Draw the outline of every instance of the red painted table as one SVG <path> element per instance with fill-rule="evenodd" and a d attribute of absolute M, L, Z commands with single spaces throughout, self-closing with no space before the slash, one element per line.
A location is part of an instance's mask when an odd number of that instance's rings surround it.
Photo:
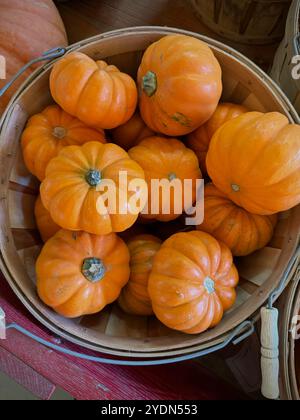
<path fill-rule="evenodd" d="M 193 400 L 243 399 L 243 395 L 227 383 L 215 377 L 196 361 L 182 363 L 175 365 L 152 367 L 122 367 L 99 364 L 73 358 L 49 349 L 13 330 L 7 332 L 7 340 L 0 340 L 0 369 L 41 399 L 49 399 L 57 386 L 71 394 L 75 399 L 96 400 L 161 400 L 165 399 L 174 400 L 186 399 Z M 5 311 L 8 323 L 14 322 L 43 338 L 76 351 L 83 351 L 80 348 L 69 343 L 63 342 L 40 325 L 27 311 L 11 291 L 4 278 L 0 275 L 0 306 Z"/>

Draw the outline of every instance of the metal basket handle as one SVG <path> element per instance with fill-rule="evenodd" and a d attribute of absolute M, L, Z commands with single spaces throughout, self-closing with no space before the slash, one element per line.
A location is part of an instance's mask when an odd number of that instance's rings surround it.
<path fill-rule="evenodd" d="M 235 329 L 232 332 L 222 343 L 202 351 L 195 352 L 187 355 L 170 358 L 151 360 L 143 360 L 133 361 L 118 359 L 112 359 L 101 357 L 91 356 L 86 354 L 73 351 L 57 345 L 43 339 L 14 323 L 6 325 L 5 320 L 5 312 L 0 308 L 0 339 L 7 339 L 6 334 L 8 330 L 15 330 L 41 344 L 51 349 L 67 355 L 86 360 L 99 363 L 122 366 L 153 366 L 178 363 L 202 357 L 223 349 L 232 343 L 236 345 L 253 334 L 254 330 L 254 322 L 246 321 L 241 324 Z"/>
<path fill-rule="evenodd" d="M 34 64 L 45 61 L 49 61 L 64 56 L 67 50 L 67 49 L 62 47 L 58 47 L 47 51 L 41 55 L 41 56 L 30 61 L 20 69 L 12 79 L 1 89 L 0 90 L 0 97 L 4 94 L 23 73 Z"/>

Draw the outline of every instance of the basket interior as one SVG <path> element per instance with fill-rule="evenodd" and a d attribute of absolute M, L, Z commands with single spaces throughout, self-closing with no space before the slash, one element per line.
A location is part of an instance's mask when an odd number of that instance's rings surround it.
<path fill-rule="evenodd" d="M 32 83 L 28 84 L 11 106 L 6 116 L 1 135 L 2 170 L 2 196 L 0 216 L 2 229 L 1 236 L 2 263 L 7 279 L 19 296 L 40 320 L 56 332 L 85 346 L 113 354 L 138 356 L 148 354 L 189 352 L 191 348 L 199 348 L 229 332 L 233 328 L 256 312 L 279 282 L 296 248 L 299 237 L 299 207 L 281 215 L 273 238 L 268 247 L 250 256 L 237 260 L 241 279 L 238 289 L 238 298 L 234 308 L 226 314 L 219 326 L 201 335 L 191 336 L 171 331 L 153 318 L 129 316 L 122 312 L 117 305 L 111 305 L 99 314 L 74 320 L 67 320 L 57 315 L 38 299 L 35 286 L 35 262 L 41 247 L 41 243 L 34 220 L 33 209 L 39 186 L 37 182 L 27 171 L 24 165 L 20 145 L 20 136 L 29 116 L 39 111 L 52 102 L 48 86 L 49 68 L 36 75 Z M 266 80 L 232 51 L 212 41 L 211 45 L 222 66 L 224 87 L 223 100 L 243 104 L 253 111 L 277 111 L 285 113 L 292 119 L 284 102 Z M 79 48 L 96 59 L 105 59 L 110 63 L 135 76 L 144 49 L 152 42 L 168 32 L 167 30 L 155 30 L 148 31 L 122 32 L 110 37 L 98 37 Z M 164 226 L 158 224 L 150 228 L 152 233 L 162 236 L 166 235 Z"/>

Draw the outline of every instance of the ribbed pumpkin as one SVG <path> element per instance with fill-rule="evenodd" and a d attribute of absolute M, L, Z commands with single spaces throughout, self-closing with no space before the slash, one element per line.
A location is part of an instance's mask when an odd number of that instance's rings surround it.
<path fill-rule="evenodd" d="M 67 38 L 64 26 L 60 16 L 52 0 L 27 1 L 21 0 L 1 0 L 0 5 L 0 56 L 4 57 L 6 62 L 6 80 L 0 80 L 0 89 L 29 61 L 38 57 L 47 50 L 57 47 L 63 47 L 67 45 Z M 35 66 L 27 70 L 0 99 L 0 116 L 11 96 L 30 73 Z"/>
<path fill-rule="evenodd" d="M 106 143 L 104 130 L 96 130 L 88 127 L 78 119 L 71 116 L 65 112 L 57 105 L 53 105 L 48 107 L 39 114 L 32 116 L 28 121 L 27 126 L 22 135 L 22 146 L 25 163 L 29 171 L 41 181 L 45 178 L 45 174 L 48 163 L 59 154 L 64 147 L 72 145 L 79 145 L 93 141 L 98 141 L 102 143 Z"/>
<path fill-rule="evenodd" d="M 176 330 L 190 334 L 199 334 L 215 326 L 222 320 L 224 312 L 232 307 L 236 299 L 236 293 L 235 289 L 240 279 L 236 268 L 233 263 L 232 255 L 228 247 L 215 239 L 207 233 L 193 231 L 188 233 L 179 233 L 174 235 L 165 242 L 155 256 L 148 289 L 154 312 L 160 321 L 170 328 Z"/>
<path fill-rule="evenodd" d="M 88 125 L 104 129 L 113 129 L 127 122 L 133 115 L 136 109 L 137 103 L 137 88 L 133 79 L 127 74 L 120 72 L 118 68 L 103 61 L 95 61 L 83 53 L 77 52 L 73 52 L 64 57 L 55 64 L 52 70 L 50 78 L 50 85 L 51 93 L 55 101 L 67 112 L 72 115 L 77 117 Z"/>
<path fill-rule="evenodd" d="M 256 112 L 251 112 L 240 116 L 228 122 L 219 129 L 212 139 L 207 157 L 207 166 L 208 172 L 214 184 L 234 202 L 254 214 L 267 215 L 273 214 L 290 209 L 300 203 L 300 126 L 290 124 L 286 116 L 276 112 L 264 114 Z"/>
<path fill-rule="evenodd" d="M 148 188 L 148 210 L 146 214 L 143 214 L 143 219 L 156 219 L 163 222 L 167 222 L 175 219 L 183 213 L 177 213 L 177 207 L 184 208 L 184 205 L 190 208 L 196 200 L 197 194 L 197 188 L 196 181 L 202 179 L 202 175 L 199 166 L 198 160 L 194 152 L 186 147 L 182 142 L 176 139 L 157 137 L 151 137 L 141 141 L 138 146 L 130 149 L 129 153 L 130 157 L 138 163 L 143 168 Z M 182 192 L 180 196 L 171 189 L 163 195 L 161 188 L 158 194 L 154 195 L 151 192 L 151 180 L 176 182 L 180 181 L 182 188 Z M 181 182 L 185 180 L 191 180 L 193 185 L 191 189 L 186 188 Z M 185 192 L 189 202 L 184 204 L 184 198 Z M 157 204 L 157 211 L 153 212 L 153 205 Z"/>
<path fill-rule="evenodd" d="M 66 229 L 77 231 L 81 230 L 95 234 L 104 235 L 113 232 L 121 232 L 132 226 L 138 218 L 137 203 L 141 198 L 141 191 L 137 188 L 130 191 L 130 181 L 137 179 L 144 180 L 144 173 L 140 166 L 128 156 L 126 152 L 115 144 L 102 144 L 98 142 L 92 142 L 79 146 L 69 146 L 64 148 L 56 158 L 52 159 L 47 168 L 46 177 L 41 186 L 41 197 L 44 205 L 49 212 L 54 222 Z M 106 191 L 108 183 L 113 181 L 116 191 L 111 191 L 112 198 L 116 200 L 116 208 L 108 206 Z M 128 178 L 123 181 L 119 179 L 121 172 L 125 172 Z"/>
<path fill-rule="evenodd" d="M 61 229 L 52 219 L 49 212 L 48 211 L 44 206 L 41 200 L 40 196 L 39 196 L 35 204 L 35 217 L 38 229 L 40 233 L 41 237 L 44 242 L 46 242 L 52 237 Z"/>
<path fill-rule="evenodd" d="M 221 68 L 212 51 L 207 44 L 193 37 L 182 35 L 169 35 L 152 44 L 145 52 L 138 73 L 138 80 L 140 95 L 140 107 L 141 115 L 148 127 L 157 133 L 162 133 L 169 136 L 181 136 L 192 132 L 207 121 L 215 111 L 222 93 L 222 75 Z"/>
<path fill-rule="evenodd" d="M 148 282 L 152 267 L 153 259 L 161 245 L 161 241 L 157 238 L 151 235 L 139 235 L 126 242 L 130 253 L 130 268 L 131 272 L 129 281 L 123 290 L 119 298 L 118 302 L 121 308 L 126 312 L 130 314 L 145 316 L 152 315 L 153 313 L 151 301 L 148 292 Z"/>
<path fill-rule="evenodd" d="M 127 151 L 131 148 L 135 146 L 142 140 L 148 137 L 154 136 L 155 134 L 152 130 L 148 128 L 142 119 L 139 113 L 136 113 L 128 122 L 121 126 L 115 129 L 111 133 L 113 142 L 117 144 L 125 150 Z"/>
<path fill-rule="evenodd" d="M 219 104 L 215 112 L 211 118 L 207 122 L 192 133 L 188 136 L 186 145 L 195 152 L 199 160 L 200 166 L 202 173 L 207 174 L 206 162 L 206 158 L 208 149 L 212 138 L 216 131 L 226 122 L 248 111 L 247 108 L 243 107 L 243 106 L 230 103 L 223 103 Z"/>
<path fill-rule="evenodd" d="M 107 305 L 113 302 L 118 298 L 122 288 L 126 285 L 130 275 L 128 249 L 124 242 L 114 234 L 102 236 L 91 235 L 84 232 L 73 232 L 61 230 L 46 243 L 36 263 L 37 282 L 38 294 L 42 301 L 61 315 L 68 318 L 74 318 L 99 312 Z"/>
<path fill-rule="evenodd" d="M 277 215 L 263 216 L 250 213 L 234 203 L 224 194 L 216 188 L 212 183 L 205 187 L 204 210 L 205 218 L 203 223 L 199 226 L 199 230 L 209 233 L 217 239 L 223 241 L 231 250 L 234 256 L 246 256 L 266 246 L 272 238 L 274 232 L 274 228 L 277 222 Z"/>

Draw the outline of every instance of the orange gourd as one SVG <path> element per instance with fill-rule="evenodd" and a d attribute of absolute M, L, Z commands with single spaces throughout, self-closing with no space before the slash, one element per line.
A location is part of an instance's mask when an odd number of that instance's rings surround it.
<path fill-rule="evenodd" d="M 202 173 L 207 174 L 206 161 L 207 152 L 209 147 L 210 142 L 213 136 L 218 129 L 226 122 L 242 114 L 247 112 L 247 108 L 243 107 L 243 106 L 230 103 L 223 103 L 219 104 L 215 112 L 209 120 L 195 131 L 188 136 L 186 145 L 195 152 L 199 160 L 200 166 Z"/>
<path fill-rule="evenodd" d="M 41 186 L 41 197 L 44 205 L 49 212 L 54 222 L 66 229 L 77 231 L 81 230 L 95 234 L 104 235 L 113 232 L 121 232 L 132 226 L 138 218 L 137 202 L 141 199 L 141 191 L 137 188 L 130 190 L 130 184 L 133 179 L 144 180 L 144 173 L 140 166 L 130 158 L 126 152 L 115 144 L 102 144 L 98 142 L 92 142 L 79 146 L 69 146 L 64 148 L 56 158 L 52 159 L 47 168 L 46 177 Z M 116 189 L 111 190 L 110 199 L 107 195 L 107 184 L 112 182 Z M 120 180 L 121 171 L 128 175 L 126 180 Z M 114 208 L 112 200 L 116 201 Z"/>
<path fill-rule="evenodd" d="M 81 120 L 88 125 L 103 129 L 113 129 L 127 122 L 133 115 L 136 109 L 137 103 L 137 88 L 133 79 L 127 74 L 120 72 L 118 68 L 103 61 L 96 61 L 84 54 L 79 52 L 73 52 L 64 57 L 55 64 L 52 70 L 50 78 L 50 87 L 51 93 L 54 99 L 65 111 Z"/>
<path fill-rule="evenodd" d="M 192 132 L 207 121 L 215 111 L 222 93 L 222 73 L 221 68 L 212 51 L 207 44 L 193 37 L 182 35 L 169 35 L 152 44 L 145 53 L 138 71 L 138 82 L 140 94 L 140 112 L 145 122 L 153 131 L 170 136 L 181 136 Z"/>
<path fill-rule="evenodd" d="M 61 18 L 52 0 L 27 1 L 21 0 L 1 0 L 0 5 L 0 89 L 26 64 L 31 60 L 38 58 L 45 52 L 53 48 L 60 47 L 64 47 L 68 44 L 66 32 Z M 11 97 L 30 74 L 34 68 L 41 64 L 37 64 L 32 66 L 24 72 L 7 92 L 0 99 L 0 115 L 3 112 Z M 2 80 L 1 75 L 1 69 L 2 61 L 1 57 L 5 58 L 6 78 Z"/>
<path fill-rule="evenodd" d="M 129 281 L 123 290 L 119 298 L 118 302 L 121 308 L 126 312 L 130 314 L 145 316 L 152 315 L 153 313 L 151 301 L 148 292 L 148 282 L 152 267 L 153 259 L 161 245 L 161 241 L 157 238 L 151 235 L 140 235 L 133 238 L 127 242 L 130 254 L 130 268 L 131 272 Z"/>
<path fill-rule="evenodd" d="M 29 171 L 41 181 L 45 178 L 45 174 L 48 163 L 55 157 L 56 157 L 63 148 L 70 145 L 80 145 L 92 141 L 98 141 L 102 143 L 106 142 L 103 130 L 99 131 L 88 127 L 78 119 L 71 116 L 65 112 L 57 105 L 53 105 L 48 107 L 39 114 L 34 115 L 30 118 L 22 135 L 22 146 L 25 163 Z"/>
<path fill-rule="evenodd" d="M 176 139 L 157 137 L 151 137 L 141 141 L 139 145 L 129 150 L 129 155 L 143 168 L 148 188 L 148 211 L 142 215 L 143 219 L 156 219 L 163 222 L 174 220 L 179 217 L 182 213 L 177 210 L 191 207 L 196 200 L 197 194 L 197 188 L 196 181 L 202 179 L 201 170 L 200 172 L 198 160 L 194 152 L 186 147 L 182 142 Z M 173 182 L 173 184 L 179 183 L 182 187 L 182 191 L 178 195 L 172 189 L 163 194 L 163 189 L 160 189 L 159 194 L 154 195 L 151 191 L 151 184 L 152 180 Z M 183 180 L 191 180 L 192 184 L 191 188 L 186 188 L 183 184 Z M 190 202 L 184 204 L 184 197 L 185 193 Z M 157 205 L 156 211 L 153 211 L 153 205 Z"/>
<path fill-rule="evenodd" d="M 152 303 L 154 313 L 162 323 L 172 329 L 191 334 L 201 333 L 219 324 L 223 317 L 224 313 L 232 307 L 236 299 L 236 293 L 235 289 L 239 280 L 238 272 L 233 263 L 232 255 L 228 247 L 208 234 L 203 232 L 192 231 L 188 233 L 179 233 L 174 235 L 165 242 L 155 256 L 152 270 L 149 280 L 148 290 Z"/>
<path fill-rule="evenodd" d="M 246 256 L 266 246 L 270 241 L 273 235 L 275 226 L 277 222 L 277 215 L 273 215 L 265 216 L 252 214 L 235 204 L 212 184 L 208 184 L 205 188 L 204 209 L 205 218 L 203 223 L 199 227 L 200 230 L 209 233 L 217 239 L 223 241 L 231 250 L 234 256 Z"/>
<path fill-rule="evenodd" d="M 41 200 L 40 196 L 39 196 L 35 204 L 35 217 L 38 229 L 40 233 L 41 237 L 44 242 L 46 242 L 58 232 L 61 228 L 56 224 L 54 222 L 51 217 L 49 213 L 44 206 Z"/>
<path fill-rule="evenodd" d="M 211 142 L 207 157 L 207 165 L 208 173 L 214 184 L 234 202 L 254 214 L 267 215 L 273 214 L 290 209 L 300 203 L 300 125 L 289 125 L 289 120 L 284 115 L 275 112 L 264 114 L 256 112 L 251 112 L 240 116 L 228 122 L 221 127 L 214 136 Z"/>
<path fill-rule="evenodd" d="M 68 318 L 74 318 L 99 312 L 107 305 L 113 302 L 118 298 L 122 288 L 126 285 L 130 275 L 129 262 L 129 253 L 126 245 L 117 235 L 113 234 L 102 236 L 91 235 L 84 232 L 73 232 L 61 230 L 46 243 L 36 263 L 37 282 L 38 294 L 42 301 L 61 315 Z"/>
<path fill-rule="evenodd" d="M 148 137 L 154 136 L 155 134 L 152 130 L 148 128 L 138 113 L 136 113 L 128 122 L 121 126 L 113 130 L 111 134 L 112 136 L 113 142 L 117 144 L 121 147 L 126 151 L 135 146 L 142 140 Z"/>

